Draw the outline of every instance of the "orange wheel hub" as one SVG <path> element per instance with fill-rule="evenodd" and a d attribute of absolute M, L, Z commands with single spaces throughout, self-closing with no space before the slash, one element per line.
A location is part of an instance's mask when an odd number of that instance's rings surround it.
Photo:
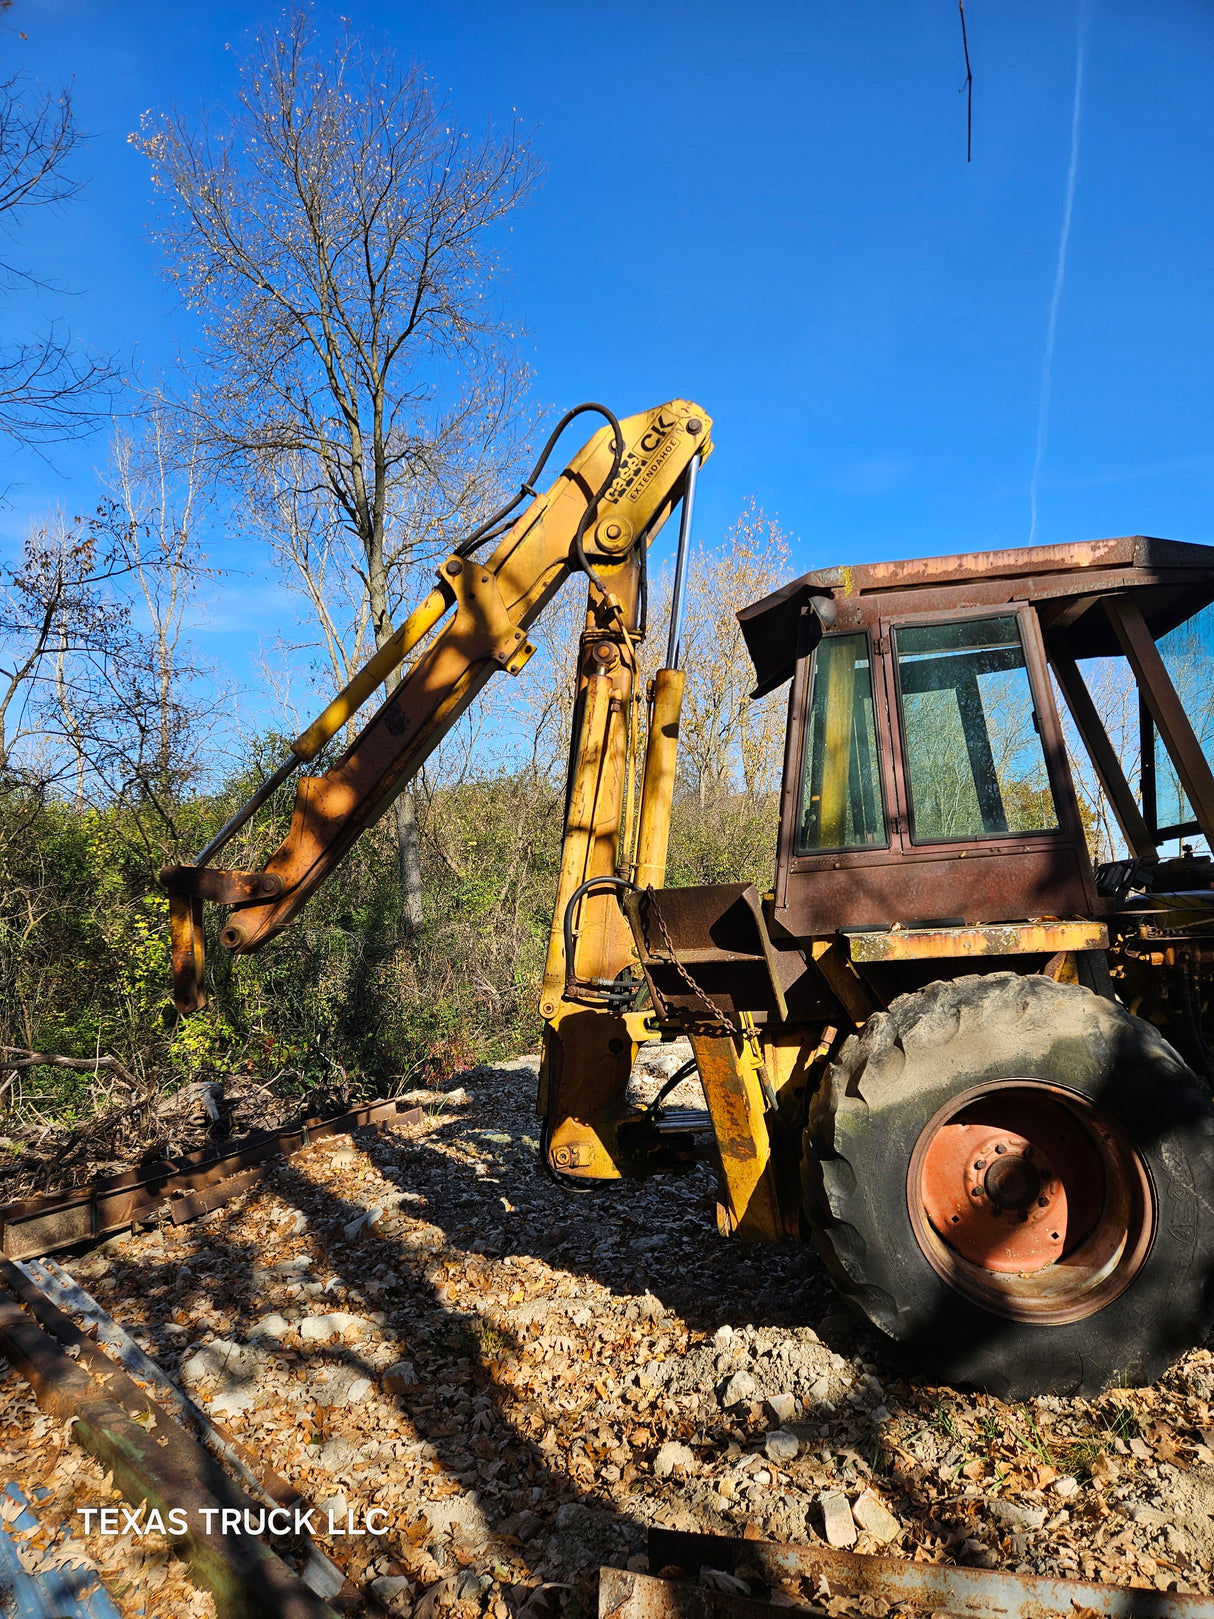
<path fill-rule="evenodd" d="M 1103 1170 L 1099 1154 L 1063 1107 L 1052 1098 L 1014 1090 L 999 1098 L 983 1098 L 937 1128 L 926 1147 L 922 1168 L 923 1207 L 935 1231 L 966 1260 L 990 1270 L 1017 1273 L 1041 1270 L 1075 1247 L 1095 1227 L 1103 1199 Z"/>
<path fill-rule="evenodd" d="M 1103 1307 L 1127 1287 L 1149 1252 L 1155 1225 L 1155 1196 L 1145 1161 L 1120 1124 L 1084 1095 L 1040 1081 L 1010 1078 L 982 1086 L 954 1098 L 925 1125 L 914 1148 L 908 1172 L 907 1201 L 914 1235 L 933 1268 L 958 1291 L 1002 1315 L 1049 1325 L 1079 1319 Z"/>

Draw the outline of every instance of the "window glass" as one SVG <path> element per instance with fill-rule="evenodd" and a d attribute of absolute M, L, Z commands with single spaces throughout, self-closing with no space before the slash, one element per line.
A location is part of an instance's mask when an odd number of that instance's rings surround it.
<path fill-rule="evenodd" d="M 1214 607 L 1207 606 L 1158 641 L 1158 649 L 1186 713 L 1208 761 L 1214 763 Z M 1189 823 L 1194 819 L 1193 812 L 1161 737 L 1154 734 L 1156 823 L 1161 828 Z M 1186 835 L 1190 842 L 1195 841 L 1192 833 Z"/>
<path fill-rule="evenodd" d="M 894 636 L 913 839 L 935 841 L 1054 829 L 1058 825 L 1041 741 L 1037 730 L 1033 694 L 1015 616 L 897 628 Z"/>
<path fill-rule="evenodd" d="M 824 637 L 815 653 L 807 720 L 797 853 L 889 845 L 880 781 L 868 639 L 864 634 Z"/>

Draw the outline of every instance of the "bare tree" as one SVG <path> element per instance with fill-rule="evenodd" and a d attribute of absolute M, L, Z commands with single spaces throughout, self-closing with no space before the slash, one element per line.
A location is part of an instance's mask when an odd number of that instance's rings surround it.
<path fill-rule="evenodd" d="M 763 597 L 786 579 L 791 557 L 789 537 L 750 499 L 715 550 L 699 550 L 692 561 L 682 639 L 686 683 L 680 738 L 700 804 L 735 790 L 753 795 L 774 790 L 782 765 L 786 693 L 776 692 L 756 703 L 749 698 L 755 678 L 736 617 L 739 609 Z"/>
<path fill-rule="evenodd" d="M 0 772 L 23 768 L 28 779 L 33 754 L 39 757 L 38 783 L 51 785 L 60 770 L 48 761 L 47 744 L 52 735 L 62 742 L 62 726 L 47 721 L 48 708 L 55 708 L 69 656 L 119 627 L 118 614 L 107 620 L 98 603 L 98 590 L 112 571 L 110 558 L 99 558 L 97 526 L 82 519 L 68 521 L 60 511 L 32 524 L 26 536 L 21 563 L 0 578 Z"/>
<path fill-rule="evenodd" d="M 205 768 L 207 728 L 225 698 L 198 662 L 185 634 L 187 606 L 206 572 L 197 537 L 198 495 L 179 445 L 171 443 L 164 417 L 152 417 L 141 434 L 117 434 L 110 477 L 117 499 L 104 502 L 93 517 L 68 520 L 58 511 L 29 529 L 20 566 L 0 577 L 0 771 L 27 788 L 58 792 L 69 778 L 76 803 L 124 803 L 136 811 L 133 822 L 148 850 L 170 848 L 177 840 L 176 811 L 184 790 Z"/>
<path fill-rule="evenodd" d="M 513 408 L 516 379 L 507 373 L 467 388 L 457 404 L 432 420 L 427 454 L 389 484 L 382 557 L 389 626 L 404 606 L 431 588 L 426 572 L 451 551 L 456 538 L 499 506 L 506 475 L 524 442 L 516 431 L 522 416 Z M 247 510 L 252 527 L 267 546 L 287 590 L 302 600 L 303 639 L 279 637 L 288 693 L 302 651 L 327 691 L 345 684 L 376 644 L 365 552 L 326 489 L 312 484 L 306 458 L 294 453 L 262 462 L 259 485 L 248 490 Z"/>
<path fill-rule="evenodd" d="M 199 538 L 203 504 L 197 475 L 198 443 L 177 433 L 164 410 L 153 410 L 142 420 L 140 433 L 118 430 L 113 441 L 110 479 L 116 500 L 112 523 L 115 558 L 121 563 L 135 609 L 136 635 L 129 637 L 116 667 L 119 679 L 105 681 L 110 722 L 122 744 L 110 750 L 110 758 L 120 763 L 121 791 L 155 806 L 167 830 L 175 831 L 172 810 L 184 787 L 203 773 L 209 729 L 226 696 L 200 662 L 185 633 L 187 611 L 201 583 L 214 576 L 206 566 Z"/>
<path fill-rule="evenodd" d="M 499 352 L 509 335 L 489 291 L 496 267 L 494 228 L 530 192 L 537 170 L 517 123 L 506 133 L 469 137 L 417 67 L 402 67 L 389 49 L 365 44 L 347 25 L 330 51 L 321 50 L 306 9 L 259 36 L 242 67 L 233 109 L 221 127 L 194 127 L 178 113 L 148 120 L 137 141 L 169 206 L 160 234 L 171 276 L 200 316 L 206 345 L 197 414 L 212 463 L 255 489 L 272 476 L 294 499 L 313 498 L 323 531 L 332 517 L 353 539 L 371 639 L 378 648 L 393 632 L 393 556 L 406 561 L 427 529 L 441 534 L 444 521 L 417 523 L 413 500 L 423 490 L 425 509 L 466 502 L 493 457 L 483 453 L 512 415 L 517 375 Z M 409 923 L 421 921 L 420 867 L 410 801 L 397 801 L 404 909 Z"/>
<path fill-rule="evenodd" d="M 96 428 L 106 397 L 117 379 L 113 361 L 87 354 L 76 345 L 64 323 L 54 321 L 44 329 L 0 348 L 0 433 L 17 442 L 34 446 L 75 438 Z M 60 205 L 76 195 L 82 182 L 68 172 L 83 139 L 74 121 L 70 90 L 42 91 L 23 73 L 0 82 L 0 233 L 11 239 L 18 234 L 31 209 Z M 10 293 L 20 286 L 46 286 L 6 254 L 0 261 L 0 286 Z"/>

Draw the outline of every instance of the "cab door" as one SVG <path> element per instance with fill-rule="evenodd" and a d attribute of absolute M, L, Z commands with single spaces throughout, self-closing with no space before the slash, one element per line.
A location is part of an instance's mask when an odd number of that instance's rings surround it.
<path fill-rule="evenodd" d="M 991 922 L 1054 915 L 1093 914 L 1098 903 L 1034 611 L 1020 606 L 939 614 L 876 615 L 857 629 L 823 638 L 802 679 L 796 813 L 782 841 L 787 863 L 775 915 L 796 934 L 860 927 Z"/>

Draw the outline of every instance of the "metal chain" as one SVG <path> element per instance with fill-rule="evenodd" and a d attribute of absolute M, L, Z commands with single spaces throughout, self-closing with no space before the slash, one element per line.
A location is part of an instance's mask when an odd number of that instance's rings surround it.
<path fill-rule="evenodd" d="M 735 1037 L 743 1032 L 728 1020 L 678 959 L 676 950 L 658 906 L 656 893 L 652 885 L 648 885 L 645 891 L 648 903 L 648 913 L 654 918 L 670 957 L 670 962 L 696 998 L 711 1014 L 711 1029 Z"/>

